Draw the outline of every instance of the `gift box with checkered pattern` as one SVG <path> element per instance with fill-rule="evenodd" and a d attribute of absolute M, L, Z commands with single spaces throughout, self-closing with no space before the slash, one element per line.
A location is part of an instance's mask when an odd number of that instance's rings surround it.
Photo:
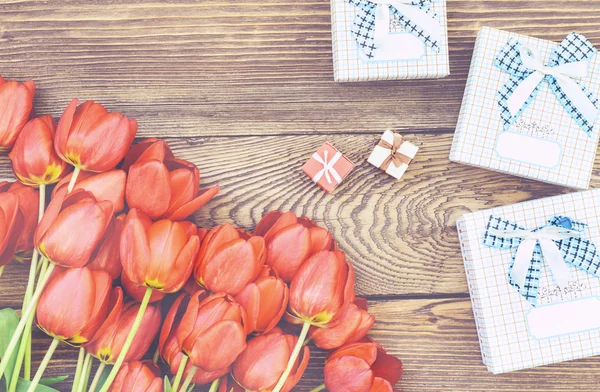
<path fill-rule="evenodd" d="M 331 0 L 334 79 L 339 82 L 381 80 L 432 78 L 440 78 L 449 75 L 449 61 L 447 35 L 446 0 Z"/>
<path fill-rule="evenodd" d="M 597 248 L 600 243 L 600 189 L 536 200 L 467 214 L 458 219 L 457 225 L 483 360 L 492 373 L 501 373 L 600 354 L 600 253 Z"/>
<path fill-rule="evenodd" d="M 477 38 L 466 88 L 450 155 L 452 161 L 578 189 L 588 189 L 600 134 L 600 121 L 598 121 L 600 88 L 600 58 L 595 47 L 582 35 L 575 33 L 568 34 L 562 42 L 558 43 L 484 27 Z"/>

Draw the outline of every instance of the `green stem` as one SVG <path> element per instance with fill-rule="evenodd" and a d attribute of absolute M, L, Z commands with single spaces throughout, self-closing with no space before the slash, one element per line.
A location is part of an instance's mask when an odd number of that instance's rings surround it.
<path fill-rule="evenodd" d="M 27 391 L 28 392 L 33 392 L 35 391 L 50 360 L 53 354 L 57 347 L 59 340 L 54 338 L 40 365 Z"/>
<path fill-rule="evenodd" d="M 104 371 L 106 365 L 104 362 L 100 362 L 100 364 L 97 370 L 91 385 L 89 389 L 88 388 L 88 392 L 95 392 L 97 386 L 100 380 L 101 376 Z"/>
<path fill-rule="evenodd" d="M 100 392 L 107 392 L 116 377 L 121 366 L 134 339 L 143 317 L 153 291 L 152 287 L 147 287 L 144 297 L 140 305 L 138 313 L 121 351 Z"/>
<path fill-rule="evenodd" d="M 184 382 L 181 387 L 180 392 L 185 392 L 188 388 L 197 370 L 196 366 L 192 366 L 187 376 L 186 377 Z M 209 392 L 216 392 L 216 389 L 213 389 L 214 383 L 213 381 L 213 384 L 210 389 Z M 214 381 L 216 382 L 218 387 L 218 380 Z M 174 392 L 177 389 L 173 389 Z"/>
<path fill-rule="evenodd" d="M 189 359 L 187 355 L 183 354 L 183 356 L 181 360 L 176 374 L 174 379 L 172 383 L 172 389 L 173 391 L 177 391 L 183 375 L 188 359 Z"/>
<path fill-rule="evenodd" d="M 4 270 L 5 266 L 1 266 L 0 269 L 0 277 L 1 277 Z"/>
<path fill-rule="evenodd" d="M 155 364 L 157 364 L 159 359 L 160 351 L 159 353 L 159 349 L 158 346 L 153 355 L 153 359 L 152 359 Z"/>
<path fill-rule="evenodd" d="M 11 357 L 28 322 L 31 323 L 33 320 L 33 315 L 42 292 L 55 266 L 54 264 L 50 264 L 40 280 L 33 296 L 26 310 L 22 315 L 18 325 L 5 351 L 4 356 L 0 362 L 0 378 L 2 377 L 8 365 L 9 360 Z"/>
<path fill-rule="evenodd" d="M 68 183 L 67 193 L 70 193 L 73 189 L 76 183 L 78 177 L 81 170 L 79 167 L 74 167 L 74 170 L 71 177 L 69 184 Z"/>
<path fill-rule="evenodd" d="M 310 323 L 305 321 L 303 325 L 302 330 L 299 336 L 296 344 L 289 359 L 288 363 L 285 370 L 282 374 L 278 382 L 272 392 L 280 392 L 284 385 L 292 369 L 295 362 L 299 355 L 311 325 Z"/>
<path fill-rule="evenodd" d="M 82 371 L 80 379 L 78 383 L 77 392 L 83 392 L 86 390 L 90 375 L 92 366 L 93 357 L 88 353 L 85 358 L 82 368 Z"/>
<path fill-rule="evenodd" d="M 12 377 L 10 379 L 10 384 L 7 392 L 15 392 L 17 387 L 21 366 L 26 353 L 27 345 L 24 339 L 28 336 L 31 337 L 32 323 L 28 323 L 24 331 L 19 348 L 14 368 L 13 369 Z M 30 373 L 30 367 L 29 370 Z"/>
<path fill-rule="evenodd" d="M 81 376 L 85 354 L 85 350 L 82 346 L 79 351 L 78 359 L 72 387 L 71 391 L 73 392 L 77 391 L 77 389 Z"/>
<path fill-rule="evenodd" d="M 321 384 L 321 385 L 311 390 L 310 392 L 319 392 L 325 389 L 326 388 L 325 384 Z"/>

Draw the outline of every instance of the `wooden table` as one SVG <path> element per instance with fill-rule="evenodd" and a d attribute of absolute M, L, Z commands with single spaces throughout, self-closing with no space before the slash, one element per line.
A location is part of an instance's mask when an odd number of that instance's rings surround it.
<path fill-rule="evenodd" d="M 140 121 L 139 137 L 166 137 L 177 155 L 200 166 L 204 186 L 219 183 L 223 191 L 195 216 L 199 225 L 209 227 L 229 221 L 251 230 L 264 213 L 275 208 L 310 216 L 333 233 L 356 267 L 358 293 L 368 298 L 377 322 L 371 335 L 405 362 L 405 375 L 398 388 L 404 391 L 598 391 L 600 359 L 591 358 L 497 376 L 490 375 L 482 364 L 455 225 L 456 219 L 465 212 L 568 192 L 563 188 L 450 163 L 448 156 L 477 31 L 485 25 L 559 41 L 572 30 L 585 34 L 595 45 L 600 46 L 600 0 L 502 0 L 448 0 L 451 76 L 440 80 L 379 82 L 341 84 L 333 83 L 329 0 L 146 1 L 58 1 L 0 0 L 0 74 L 11 79 L 34 79 L 38 87 L 35 101 L 37 113 L 59 116 L 71 98 L 93 99 Z M 308 180 L 299 167 L 325 139 L 347 153 L 358 167 L 334 195 L 326 195 Z M 403 180 L 394 181 L 365 162 L 379 135 L 390 127 L 422 147 Z M 26 282 L 26 268 L 10 264 L 0 280 L 0 307 L 19 307 Z M 62 344 L 47 374 L 73 374 L 78 352 Z M 322 382 L 323 351 L 314 351 L 311 365 L 296 391 L 306 391 Z M 38 332 L 34 344 L 35 358 L 39 361 L 50 341 Z M 7 156 L 0 157 L 0 174 L 3 179 L 12 177 Z M 592 187 L 600 187 L 600 166 L 595 167 Z M 68 391 L 69 382 L 58 387 Z"/>

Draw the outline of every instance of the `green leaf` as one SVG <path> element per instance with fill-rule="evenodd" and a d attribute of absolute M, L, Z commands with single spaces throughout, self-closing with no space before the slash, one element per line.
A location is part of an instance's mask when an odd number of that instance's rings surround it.
<path fill-rule="evenodd" d="M 195 384 L 193 384 L 189 386 L 186 392 L 192 392 L 195 386 Z"/>
<path fill-rule="evenodd" d="M 100 377 L 98 384 L 97 388 L 96 386 L 96 391 L 102 390 L 101 389 L 102 387 L 106 381 L 113 367 L 112 365 L 108 365 L 110 366 L 105 366 L 105 367 L 101 376 Z"/>
<path fill-rule="evenodd" d="M 172 387 L 169 380 L 168 376 L 165 376 L 164 379 L 164 392 L 172 392 Z"/>
<path fill-rule="evenodd" d="M 15 310 L 8 308 L 0 310 L 0 358 L 3 358 L 6 350 L 15 331 L 19 323 L 19 318 Z M 9 377 L 12 377 L 18 351 L 19 344 L 17 344 L 12 356 L 4 372 L 7 390 L 10 382 Z"/>
<path fill-rule="evenodd" d="M 19 378 L 17 383 L 16 392 L 27 392 L 31 383 L 31 381 L 26 380 L 20 377 Z M 37 392 L 59 392 L 59 391 L 46 385 L 38 384 L 38 385 L 35 390 Z M 0 392 L 6 392 L 6 390 L 3 386 L 1 389 L 0 387 Z"/>
<path fill-rule="evenodd" d="M 44 377 L 40 379 L 39 384 L 41 384 L 47 386 L 52 386 L 67 379 L 70 376 L 66 375 L 62 375 L 64 376 L 48 377 Z"/>

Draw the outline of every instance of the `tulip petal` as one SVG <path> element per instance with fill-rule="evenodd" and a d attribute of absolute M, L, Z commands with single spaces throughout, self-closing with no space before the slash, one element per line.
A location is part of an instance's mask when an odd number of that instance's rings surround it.
<path fill-rule="evenodd" d="M 19 201 L 18 196 L 12 193 L 2 193 L 0 196 L 0 209 L 3 213 L 3 235 L 0 239 L 2 242 L 0 248 L 0 266 L 6 265 L 13 258 L 18 246 L 19 239 L 23 232 L 25 221 L 24 215 L 19 207 Z"/>
<path fill-rule="evenodd" d="M 177 335 L 178 345 L 183 348 L 185 341 L 192 333 L 197 320 L 198 311 L 202 296 L 201 291 L 190 297 L 186 310 L 183 315 L 178 326 L 177 331 Z M 206 300 L 202 300 L 203 303 Z"/>
<path fill-rule="evenodd" d="M 54 141 L 55 149 L 57 153 L 61 159 L 66 160 L 65 152 L 67 147 L 68 138 L 71 127 L 76 109 L 77 109 L 78 99 L 73 99 L 67 106 L 64 111 L 58 123 Z"/>
<path fill-rule="evenodd" d="M 285 227 L 278 231 L 276 235 L 266 236 L 267 248 L 268 249 L 266 263 L 278 272 L 279 276 L 286 282 L 290 282 L 293 278 L 302 264 L 310 256 L 310 233 L 308 229 L 298 223 Z"/>
<path fill-rule="evenodd" d="M 326 387 L 329 392 L 369 392 L 374 380 L 373 374 L 369 367 L 368 363 L 357 357 L 347 356 L 327 361 L 324 368 L 325 382 Z"/>
<path fill-rule="evenodd" d="M 311 241 L 310 249 L 311 247 L 310 253 L 311 255 L 323 250 L 332 250 L 333 244 L 333 238 L 331 234 L 326 229 L 319 227 L 314 227 L 309 229 L 310 235 L 310 243 Z"/>
<path fill-rule="evenodd" d="M 378 352 L 377 358 L 371 366 L 371 368 L 375 377 L 378 377 L 388 381 L 392 386 L 398 383 L 398 382 L 402 376 L 403 370 L 403 365 L 400 359 L 388 354 L 381 348 Z"/>
<path fill-rule="evenodd" d="M 378 377 L 375 377 L 373 383 L 373 384 L 369 392 L 393 392 L 393 388 L 389 381 L 383 379 Z"/>
<path fill-rule="evenodd" d="M 240 323 L 235 321 L 222 321 L 217 323 L 208 329 L 196 340 L 190 353 L 190 362 L 195 366 L 207 371 L 215 371 L 230 366 L 246 347 L 246 334 Z"/>
<path fill-rule="evenodd" d="M 125 292 L 131 297 L 138 302 L 142 302 L 146 292 L 147 287 L 138 285 L 131 280 L 124 271 L 121 275 L 121 284 Z M 157 302 L 163 299 L 167 294 L 157 290 L 153 290 L 149 300 L 149 303 Z"/>
<path fill-rule="evenodd" d="M 256 330 L 261 306 L 261 295 L 260 291 L 258 287 L 255 283 L 250 283 L 234 298 L 246 311 L 247 315 L 247 330 L 251 332 Z"/>
<path fill-rule="evenodd" d="M 267 243 L 271 241 L 273 236 L 281 230 L 289 226 L 295 225 L 297 222 L 297 218 L 293 212 L 285 212 L 280 217 L 268 231 L 264 235 L 265 240 Z"/>
<path fill-rule="evenodd" d="M 378 353 L 378 344 L 371 342 L 366 343 L 355 343 L 347 344 L 337 350 L 333 352 L 329 355 L 329 359 L 332 360 L 337 358 L 341 358 L 345 356 L 352 356 L 357 357 L 362 359 L 370 366 L 376 361 Z"/>
<path fill-rule="evenodd" d="M 117 286 L 112 290 L 109 306 L 109 310 L 108 315 L 98 330 L 95 334 L 93 338 L 84 345 L 86 348 L 93 347 L 99 339 L 107 334 L 108 330 L 112 329 L 112 327 L 117 320 L 123 308 L 123 290 Z M 88 353 L 94 351 L 94 349 L 88 349 Z"/>
<path fill-rule="evenodd" d="M 202 190 L 196 198 L 176 209 L 168 218 L 176 221 L 183 220 L 206 204 L 209 201 L 218 193 L 220 189 L 219 185 L 215 185 L 207 189 Z"/>
<path fill-rule="evenodd" d="M 134 283 L 139 286 L 145 285 L 145 269 L 143 268 L 150 259 L 150 252 L 146 232 L 146 228 L 152 223 L 145 214 L 133 208 L 127 216 L 123 232 L 121 236 L 120 249 L 121 261 L 123 265 L 123 273 Z"/>
<path fill-rule="evenodd" d="M 163 162 L 167 159 L 173 159 L 173 154 L 165 140 L 154 138 L 150 138 L 142 141 L 130 147 L 130 148 L 123 162 L 122 169 L 127 172 L 132 165 L 139 160 L 140 161 L 156 160 L 162 162 Z"/>
<path fill-rule="evenodd" d="M 178 311 L 182 303 L 186 296 L 186 294 L 180 294 L 173 303 L 170 308 L 167 314 L 163 323 L 159 337 L 158 348 L 159 352 L 162 352 L 167 339 L 171 333 L 175 320 Z"/>
<path fill-rule="evenodd" d="M 76 336 L 69 338 L 69 343 L 76 345 L 79 345 L 85 343 L 91 339 L 100 327 L 103 321 L 107 318 L 110 299 L 110 295 L 112 290 L 112 279 L 108 273 L 104 271 L 91 271 L 93 279 L 95 283 L 95 292 L 93 298 L 93 307 L 87 324 Z"/>
<path fill-rule="evenodd" d="M 254 235 L 260 236 L 264 236 L 267 232 L 277 221 L 283 214 L 281 211 L 274 210 L 266 213 L 258 223 L 255 228 Z"/>
<path fill-rule="evenodd" d="M 308 365 L 310 358 L 310 352 L 309 347 L 305 346 L 302 351 L 299 357 L 296 361 L 294 365 L 293 369 L 285 383 L 282 392 L 290 392 L 294 386 L 296 386 L 302 377 Z"/>
<path fill-rule="evenodd" d="M 127 203 L 130 208 L 136 208 L 141 210 L 147 214 L 153 219 L 159 218 L 166 212 L 169 206 L 171 197 L 171 190 L 168 170 L 161 162 L 154 160 L 141 163 L 136 163 L 130 167 L 126 185 L 126 197 Z"/>

